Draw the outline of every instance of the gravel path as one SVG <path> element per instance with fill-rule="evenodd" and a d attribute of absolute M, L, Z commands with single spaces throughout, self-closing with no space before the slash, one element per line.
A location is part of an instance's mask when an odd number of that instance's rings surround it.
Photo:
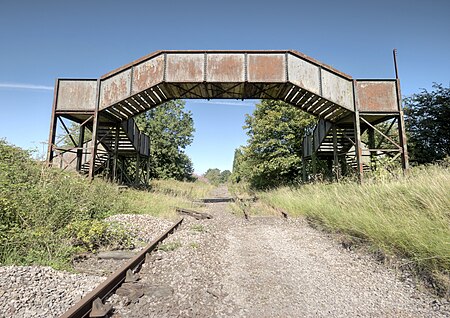
<path fill-rule="evenodd" d="M 226 237 L 229 246 L 223 255 L 225 270 L 223 278 L 224 290 L 229 292 L 237 306 L 243 310 L 246 317 L 262 316 L 267 317 L 365 317 L 420 317 L 445 316 L 444 312 L 435 311 L 433 307 L 434 299 L 430 298 L 399 280 L 394 273 L 367 257 L 352 254 L 336 245 L 321 233 L 300 222 L 286 223 L 282 224 L 276 220 L 265 219 L 253 221 L 241 228 L 231 228 Z"/>
<path fill-rule="evenodd" d="M 450 317 L 448 303 L 421 292 L 409 284 L 401 281 L 396 273 L 377 263 L 369 257 L 345 250 L 324 234 L 310 227 L 301 219 L 262 218 L 251 218 L 249 222 L 230 214 L 226 203 L 207 204 L 207 212 L 213 215 L 214 219 L 197 221 L 187 217 L 182 227 L 165 241 L 165 248 L 152 255 L 151 261 L 142 268 L 140 281 L 134 286 L 139 286 L 144 295 L 128 305 L 129 299 L 115 295 L 110 300 L 116 310 L 113 317 Z M 227 196 L 222 188 L 216 195 Z"/>

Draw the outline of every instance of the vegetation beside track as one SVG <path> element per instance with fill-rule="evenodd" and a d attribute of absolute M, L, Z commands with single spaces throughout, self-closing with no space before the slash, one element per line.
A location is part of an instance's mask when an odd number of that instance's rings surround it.
<path fill-rule="evenodd" d="M 178 215 L 175 210 L 176 207 L 192 208 L 192 201 L 205 197 L 215 187 L 202 181 L 190 182 L 186 182 L 174 180 L 152 180 L 150 187 L 151 196 L 148 191 L 140 191 L 132 189 L 125 190 L 120 194 L 127 207 L 120 213 L 131 214 L 149 214 L 158 217 L 172 219 L 176 219 Z"/>
<path fill-rule="evenodd" d="M 48 265 L 58 268 L 70 268 L 70 261 L 73 255 L 85 251 L 90 251 L 105 247 L 130 247 L 131 239 L 127 232 L 118 224 L 112 224 L 102 221 L 108 216 L 121 213 L 137 213 L 169 218 L 176 216 L 174 206 L 190 207 L 191 200 L 204 195 L 212 186 L 199 182 L 159 181 L 153 182 L 150 191 L 154 193 L 131 189 L 119 190 L 117 185 L 103 181 L 99 178 L 91 182 L 84 177 L 77 174 L 47 167 L 43 164 L 32 159 L 29 152 L 13 146 L 0 139 L 0 265 L 12 264 L 21 265 Z"/>
<path fill-rule="evenodd" d="M 153 192 L 158 193 L 165 194 L 181 198 L 192 200 L 196 200 L 207 197 L 209 193 L 215 186 L 212 185 L 205 182 L 198 181 L 194 182 L 186 182 L 170 179 L 166 180 L 155 180 L 151 181 L 151 188 Z"/>
<path fill-rule="evenodd" d="M 258 197 L 265 203 L 282 209 L 292 216 L 304 216 L 312 223 L 332 232 L 342 234 L 349 243 L 363 242 L 368 243 L 374 251 L 381 252 L 383 256 L 396 256 L 404 259 L 404 265 L 415 269 L 429 278 L 439 293 L 449 293 L 450 281 L 450 168 L 448 164 L 441 166 L 418 167 L 413 169 L 408 176 L 393 179 L 386 178 L 368 181 L 362 185 L 352 182 L 308 184 L 293 188 L 285 187 L 270 191 L 258 193 Z"/>

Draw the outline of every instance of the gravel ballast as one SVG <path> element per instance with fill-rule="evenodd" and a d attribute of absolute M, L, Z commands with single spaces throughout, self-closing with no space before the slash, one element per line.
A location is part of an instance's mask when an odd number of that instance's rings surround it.
<path fill-rule="evenodd" d="M 48 267 L 26 266 L 4 266 L 0 268 L 0 318 L 15 317 L 58 317 L 104 280 L 102 277 L 58 271 Z"/>

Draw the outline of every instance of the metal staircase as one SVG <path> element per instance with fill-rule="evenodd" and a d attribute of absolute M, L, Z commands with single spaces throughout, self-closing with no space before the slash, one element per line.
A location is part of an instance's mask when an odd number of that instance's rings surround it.
<path fill-rule="evenodd" d="M 334 144 L 336 144 L 336 152 L 337 156 L 345 156 L 345 161 L 348 167 L 355 168 L 357 167 L 357 163 L 355 151 L 353 151 L 356 142 L 354 125 L 352 124 L 335 126 L 333 130 L 333 123 L 329 122 L 321 118 L 312 131 L 303 138 L 304 159 L 312 159 L 314 154 L 317 159 L 326 160 L 333 160 L 335 154 L 334 151 Z M 370 166 L 363 162 L 363 168 L 366 172 L 370 170 Z M 361 126 L 361 134 L 368 128 L 365 126 Z"/>
<path fill-rule="evenodd" d="M 118 157 L 133 157 L 138 154 L 142 157 L 149 158 L 149 146 L 150 140 L 149 136 L 141 133 L 134 120 L 131 118 L 128 120 L 114 126 L 108 125 L 99 125 L 97 135 L 98 133 L 98 143 L 99 143 L 94 165 L 94 173 L 96 174 L 100 173 L 108 166 L 109 162 L 114 155 Z M 80 172 L 85 173 L 89 173 L 90 160 L 89 156 L 82 161 Z M 84 146 L 87 148 L 90 146 L 86 145 Z"/>
<path fill-rule="evenodd" d="M 108 161 L 110 157 L 108 153 L 98 153 L 94 164 L 94 173 L 96 174 L 100 173 L 107 167 Z M 85 162 L 81 165 L 80 173 L 87 174 L 89 171 L 90 160 Z"/>

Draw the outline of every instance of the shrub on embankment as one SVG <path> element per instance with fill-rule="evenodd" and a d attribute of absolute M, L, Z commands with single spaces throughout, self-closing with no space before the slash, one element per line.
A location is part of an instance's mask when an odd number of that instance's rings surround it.
<path fill-rule="evenodd" d="M 413 169 L 408 176 L 389 180 L 373 181 L 360 185 L 353 182 L 346 182 L 326 184 L 321 183 L 304 185 L 297 188 L 284 187 L 271 191 L 259 193 L 260 198 L 268 204 L 283 209 L 293 216 L 306 216 L 308 220 L 330 231 L 367 242 L 385 255 L 394 255 L 409 259 L 407 263 L 423 273 L 434 278 L 440 283 L 441 292 L 448 292 L 450 267 L 450 167 L 440 166 L 418 167 Z"/>
<path fill-rule="evenodd" d="M 83 177 L 56 169 L 48 168 L 43 164 L 32 159 L 29 152 L 7 144 L 4 140 L 0 141 L 0 264 L 42 264 L 60 267 L 65 266 L 73 253 L 82 249 L 92 249 L 102 245 L 115 244 L 125 244 L 129 241 L 127 235 L 116 227 L 105 226 L 100 220 L 109 215 L 120 212 L 125 207 L 125 203 L 117 194 L 117 188 L 111 184 L 97 180 L 91 183 Z"/>
<path fill-rule="evenodd" d="M 205 186 L 195 183 L 187 183 L 171 181 L 154 183 L 151 190 L 153 193 L 131 189 L 119 192 L 117 185 L 97 179 L 91 182 L 78 174 L 47 167 L 43 164 L 32 159 L 29 152 L 13 146 L 0 139 L 0 264 L 28 264 L 50 265 L 56 267 L 69 267 L 71 257 L 77 252 L 93 250 L 106 246 L 127 247 L 131 244 L 130 236 L 120 225 L 107 223 L 102 220 L 111 215 L 121 213 L 144 213 L 165 217 L 175 217 L 174 206 L 187 206 L 192 198 L 205 191 Z M 177 196 L 165 193 L 170 186 L 178 188 Z"/>

